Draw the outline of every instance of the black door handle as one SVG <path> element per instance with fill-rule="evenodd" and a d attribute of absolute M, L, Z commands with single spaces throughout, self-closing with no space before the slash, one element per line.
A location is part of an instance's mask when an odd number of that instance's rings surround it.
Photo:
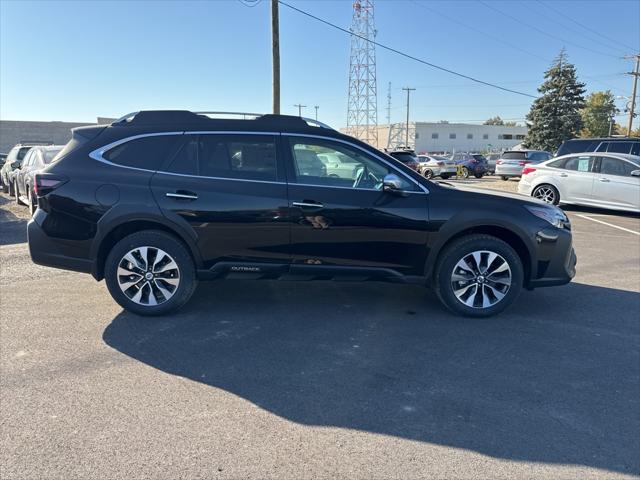
<path fill-rule="evenodd" d="M 305 202 L 294 202 L 293 201 L 292 206 L 301 208 L 312 209 L 320 209 L 324 208 L 324 205 L 320 203 L 307 201 L 303 201 Z"/>

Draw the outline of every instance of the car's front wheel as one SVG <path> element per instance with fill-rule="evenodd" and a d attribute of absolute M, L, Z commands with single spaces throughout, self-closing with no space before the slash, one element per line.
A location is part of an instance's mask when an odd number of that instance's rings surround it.
<path fill-rule="evenodd" d="M 454 241 L 444 249 L 438 260 L 434 274 L 434 287 L 439 298 L 445 306 L 455 313 L 472 317 L 486 317 L 494 315 L 504 310 L 516 299 L 522 288 L 524 273 L 523 266 L 519 256 L 511 246 L 499 238 L 482 234 L 472 234 Z"/>
<path fill-rule="evenodd" d="M 28 207 L 29 207 L 30 214 L 32 217 L 37 208 L 37 202 L 35 197 L 32 192 L 31 188 L 28 186 L 26 186 L 27 190 Z"/>
<path fill-rule="evenodd" d="M 14 182 L 14 189 L 13 187 L 15 197 L 15 201 L 16 205 L 22 205 L 22 201 L 20 200 L 20 196 L 18 186 L 18 182 L 16 179 Z"/>
<path fill-rule="evenodd" d="M 423 172 L 423 176 L 428 179 L 432 179 L 434 175 L 432 170 L 428 169 L 425 169 Z"/>
<path fill-rule="evenodd" d="M 175 237 L 162 231 L 149 230 L 132 234 L 122 239 L 112 248 L 105 262 L 105 278 L 110 294 L 123 308 L 140 315 L 159 315 L 168 313 L 181 307 L 190 299 L 197 285 L 194 263 L 185 245 Z"/>
<path fill-rule="evenodd" d="M 532 192 L 532 196 L 546 203 L 554 205 L 558 205 L 560 198 L 559 192 L 553 185 L 543 184 L 536 187 Z"/>
<path fill-rule="evenodd" d="M 485 175 L 482 173 L 476 173 L 474 174 L 475 178 L 479 179 L 483 177 Z"/>
<path fill-rule="evenodd" d="M 467 167 L 463 167 L 462 170 L 462 178 L 466 179 L 469 178 L 470 173 Z"/>

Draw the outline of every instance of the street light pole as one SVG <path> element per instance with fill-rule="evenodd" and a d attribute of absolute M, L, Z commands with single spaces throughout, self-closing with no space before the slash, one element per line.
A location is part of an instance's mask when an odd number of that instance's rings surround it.
<path fill-rule="evenodd" d="M 280 114 L 280 63 L 279 40 L 279 19 L 278 0 L 271 0 L 272 41 L 272 60 L 273 92 L 273 114 Z"/>
<path fill-rule="evenodd" d="M 297 107 L 299 111 L 299 115 L 301 118 L 302 114 L 302 108 L 304 108 L 307 106 L 305 105 L 299 104 L 295 104 L 294 107 Z"/>
<path fill-rule="evenodd" d="M 315 110 L 315 119 L 317 122 L 318 118 L 318 112 L 319 106 L 315 105 L 317 106 L 314 106 Z"/>
<path fill-rule="evenodd" d="M 629 119 L 628 123 L 627 136 L 630 137 L 632 131 L 633 121 L 635 113 L 635 109 L 637 90 L 638 77 L 640 76 L 640 53 L 634 56 L 636 61 L 635 70 L 634 72 L 629 72 L 628 74 L 634 77 L 630 109 Z"/>
<path fill-rule="evenodd" d="M 410 92 L 416 90 L 415 88 L 404 87 L 401 89 L 407 92 L 406 114 L 406 122 L 405 143 L 405 147 L 409 147 L 409 114 L 410 96 Z"/>

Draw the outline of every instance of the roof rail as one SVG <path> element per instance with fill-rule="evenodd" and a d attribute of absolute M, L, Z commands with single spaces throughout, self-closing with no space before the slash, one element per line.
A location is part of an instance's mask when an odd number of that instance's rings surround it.
<path fill-rule="evenodd" d="M 305 117 L 301 117 L 303 121 L 304 121 L 311 126 L 315 126 L 332 130 L 334 130 L 333 128 L 324 123 L 317 120 L 312 119 Z"/>
<path fill-rule="evenodd" d="M 205 116 L 214 115 L 222 115 L 241 116 L 246 117 L 248 116 L 256 118 L 265 115 L 262 113 L 236 112 L 217 111 L 196 111 L 192 113 L 200 115 L 207 115 Z"/>

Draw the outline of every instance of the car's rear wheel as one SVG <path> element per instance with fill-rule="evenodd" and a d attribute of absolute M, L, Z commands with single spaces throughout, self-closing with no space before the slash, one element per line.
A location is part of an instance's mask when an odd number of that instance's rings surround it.
<path fill-rule="evenodd" d="M 516 299 L 522 288 L 524 273 L 523 266 L 519 256 L 511 246 L 499 238 L 482 234 L 472 234 L 456 240 L 446 247 L 440 256 L 434 274 L 434 284 L 437 295 L 444 305 L 455 313 L 472 317 L 486 317 L 494 315 L 504 310 Z"/>
<path fill-rule="evenodd" d="M 462 170 L 462 178 L 466 179 L 469 178 L 469 171 L 467 167 L 463 167 Z"/>
<path fill-rule="evenodd" d="M 429 169 L 425 169 L 423 172 L 423 176 L 428 179 L 432 179 L 434 175 L 433 176 L 433 171 Z"/>
<path fill-rule="evenodd" d="M 140 315 L 159 315 L 168 313 L 177 309 L 184 305 L 192 295 L 197 285 L 193 260 L 183 243 L 171 235 L 161 231 L 149 230 L 132 234 L 119 241 L 111 250 L 105 262 L 105 281 L 112 296 L 123 308 Z"/>
<path fill-rule="evenodd" d="M 28 205 L 31 216 L 36 212 L 37 206 L 36 200 L 32 192 L 31 188 L 27 186 L 27 193 Z"/>
<path fill-rule="evenodd" d="M 0 181 L 2 188 L 3 193 L 8 193 L 9 189 L 9 187 L 0 176 Z"/>
<path fill-rule="evenodd" d="M 560 200 L 560 196 L 558 190 L 554 186 L 547 184 L 543 184 L 536 187 L 532 192 L 532 196 L 546 203 L 554 205 L 558 205 Z"/>
<path fill-rule="evenodd" d="M 15 194 L 14 182 L 9 182 L 8 185 L 8 192 L 10 196 L 14 196 Z"/>
<path fill-rule="evenodd" d="M 509 180 L 509 177 L 507 176 L 501 176 L 500 178 L 502 179 L 500 180 L 507 181 Z"/>
<path fill-rule="evenodd" d="M 482 173 L 476 173 L 474 174 L 475 178 L 479 179 L 483 177 L 485 175 Z"/>

